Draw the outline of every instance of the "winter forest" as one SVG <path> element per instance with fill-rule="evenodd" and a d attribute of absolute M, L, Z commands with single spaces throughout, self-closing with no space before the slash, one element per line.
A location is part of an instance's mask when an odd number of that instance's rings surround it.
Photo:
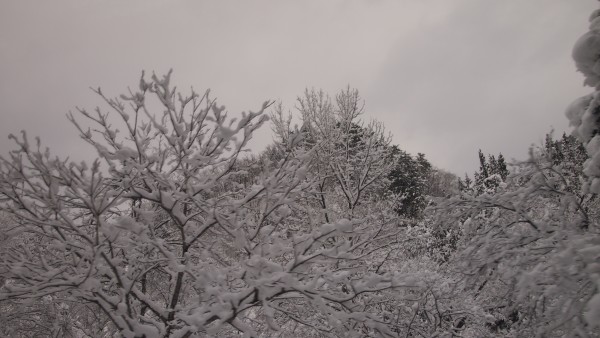
<path fill-rule="evenodd" d="M 411 337 L 600 337 L 600 43 L 600 9 L 590 16 L 589 29 L 576 41 L 572 53 L 574 66 L 592 92 L 565 107 L 572 134 L 555 134 L 549 131 L 543 144 L 530 148 L 528 160 L 512 162 L 500 153 L 478 152 L 479 170 L 460 177 L 432 164 L 425 153 L 412 154 L 392 142 L 392 130 L 365 115 L 368 104 L 351 85 L 334 94 L 308 87 L 294 102 L 266 101 L 260 110 L 233 115 L 207 91 L 181 90 L 175 84 L 179 70 L 165 74 L 145 73 L 119 96 L 94 87 L 99 107 L 76 108 L 67 118 L 97 160 L 80 162 L 57 156 L 40 139 L 25 132 L 9 136 L 13 151 L 0 159 L 0 336 L 5 337 Z M 253 134 L 273 132 L 275 140 L 260 152 L 251 151 Z"/>

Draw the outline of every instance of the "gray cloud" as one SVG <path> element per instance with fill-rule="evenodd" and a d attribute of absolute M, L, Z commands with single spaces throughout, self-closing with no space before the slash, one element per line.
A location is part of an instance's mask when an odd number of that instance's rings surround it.
<path fill-rule="evenodd" d="M 476 0 L 370 1 L 255 1 L 233 2 L 139 0 L 102 2 L 66 0 L 40 2 L 17 0 L 3 3 L 0 14 L 0 136 L 23 129 L 39 135 L 59 154 L 85 158 L 85 148 L 63 115 L 75 106 L 93 107 L 99 102 L 89 90 L 89 86 L 101 86 L 109 93 L 118 94 L 129 85 L 135 85 L 141 70 L 162 72 L 175 68 L 175 81 L 184 87 L 192 85 L 199 90 L 210 88 L 232 112 L 257 108 L 266 99 L 282 99 L 290 108 L 306 86 L 320 87 L 332 93 L 348 84 L 360 89 L 367 104 L 367 117 L 383 120 L 401 147 L 413 152 L 424 152 L 437 165 L 459 173 L 475 170 L 477 149 L 504 153 L 509 157 L 523 157 L 530 143 L 540 140 L 552 125 L 560 132 L 568 125 L 562 111 L 570 101 L 586 92 L 570 58 L 570 50 L 577 37 L 585 31 L 587 15 L 597 6 L 593 1 L 534 0 L 485 2 Z M 257 148 L 272 140 L 266 132 L 257 136 Z M 5 154 L 12 146 L 5 141 L 0 144 L 0 151 Z"/>
<path fill-rule="evenodd" d="M 446 17 L 423 27 L 421 31 L 397 42 L 369 90 L 370 106 L 396 133 L 396 141 L 412 150 L 433 154 L 437 164 L 459 173 L 476 167 L 478 147 L 487 152 L 502 152 L 509 157 L 524 158 L 530 144 L 538 142 L 553 126 L 558 133 L 567 129 L 567 121 L 562 112 L 571 100 L 586 92 L 581 86 L 582 78 L 575 71 L 570 56 L 571 47 L 578 36 L 584 31 L 591 4 L 554 1 L 501 2 L 463 1 Z"/>

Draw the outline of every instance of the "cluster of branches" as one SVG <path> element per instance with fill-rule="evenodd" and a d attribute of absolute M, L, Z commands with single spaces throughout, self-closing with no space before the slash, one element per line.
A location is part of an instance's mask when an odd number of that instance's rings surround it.
<path fill-rule="evenodd" d="M 336 95 L 334 100 L 321 90 L 307 90 L 297 101 L 296 116 L 289 112 L 285 115 L 282 103 L 276 105 L 272 115 L 273 127 L 277 139 L 268 156 L 273 156 L 285 149 L 289 139 L 303 133 L 302 147 L 312 148 L 318 145 L 314 152 L 315 160 L 311 170 L 312 174 L 320 177 L 321 205 L 324 210 L 328 208 L 326 196 L 340 192 L 345 198 L 345 205 L 333 207 L 343 213 L 353 213 L 360 203 L 361 199 L 372 200 L 385 198 L 392 201 L 391 208 L 402 218 L 417 220 L 422 219 L 424 209 L 429 204 L 428 196 L 447 196 L 454 192 L 454 175 L 434 168 L 421 152 L 415 157 L 391 143 L 391 136 L 379 121 L 364 122 L 361 118 L 364 113 L 364 105 L 357 90 L 347 87 Z M 295 116 L 299 118 L 300 125 L 291 126 Z"/>
<path fill-rule="evenodd" d="M 597 269 L 599 230 L 598 215 L 598 202 L 596 195 L 573 190 L 573 175 L 584 179 L 581 166 L 575 168 L 553 163 L 547 156 L 539 156 L 520 164 L 509 177 L 505 185 L 493 193 L 478 195 L 461 194 L 438 205 L 437 231 L 443 234 L 442 238 L 454 237 L 454 242 L 438 241 L 438 245 L 450 246 L 453 254 L 446 264 L 460 268 L 465 277 L 466 285 L 470 285 L 479 304 L 488 304 L 487 312 L 496 319 L 490 328 L 498 334 L 524 336 L 559 336 L 575 333 L 580 337 L 590 337 L 598 334 L 597 313 L 593 300 L 598 294 L 597 284 L 598 280 Z"/>
<path fill-rule="evenodd" d="M 68 116 L 82 136 L 98 153 L 98 159 L 90 165 L 53 158 L 38 139 L 32 144 L 24 131 L 21 137 L 11 136 L 18 148 L 0 161 L 0 209 L 7 217 L 3 225 L 3 242 L 0 259 L 0 305 L 3 334 L 18 337 L 46 330 L 50 322 L 56 322 L 45 334 L 63 336 L 185 337 L 242 333 L 249 337 L 275 332 L 308 335 L 368 335 L 395 336 L 404 330 L 418 330 L 413 310 L 394 310 L 397 304 L 424 291 L 432 296 L 431 286 L 413 270 L 400 273 L 391 262 L 401 245 L 400 229 L 393 225 L 384 205 L 376 212 L 365 202 L 377 200 L 377 190 L 390 169 L 388 139 L 379 123 L 358 130 L 353 122 L 360 112 L 356 93 L 350 90 L 338 97 L 339 119 L 320 123 L 320 109 L 327 109 L 329 102 L 311 94 L 302 102 L 306 128 L 322 128 L 320 133 L 297 132 L 288 134 L 280 157 L 261 163 L 241 158 L 253 133 L 268 119 L 264 112 L 270 105 L 266 102 L 258 112 L 243 113 L 241 118 L 231 118 L 207 93 L 182 95 L 171 86 L 171 73 L 163 77 L 141 78 L 138 90 L 113 99 L 96 89 L 109 111 L 78 109 L 79 116 Z"/>

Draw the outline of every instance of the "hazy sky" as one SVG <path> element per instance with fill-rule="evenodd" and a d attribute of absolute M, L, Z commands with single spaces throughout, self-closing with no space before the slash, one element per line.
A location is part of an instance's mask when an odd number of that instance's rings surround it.
<path fill-rule="evenodd" d="M 279 1 L 54 0 L 50 1 L 0 0 L 0 138 L 0 152 L 4 154 L 13 147 L 6 136 L 26 128 L 31 136 L 38 135 L 56 153 L 78 159 L 89 155 L 91 149 L 80 140 L 64 115 L 76 106 L 92 108 L 101 103 L 87 87 L 100 85 L 106 93 L 116 95 L 137 84 L 142 69 L 162 73 L 174 68 L 173 81 L 182 87 L 194 86 L 199 92 L 209 87 L 231 113 L 258 109 L 264 100 L 280 100 L 293 109 L 295 98 L 307 87 L 322 88 L 332 94 L 347 85 L 358 88 L 366 102 L 366 119 L 375 118 L 382 121 L 394 136 L 394 142 L 411 153 L 424 152 L 435 166 L 460 174 L 471 173 L 478 167 L 477 150 L 523 159 L 531 143 L 539 143 L 553 127 L 557 134 L 569 129 L 563 110 L 572 100 L 592 90 L 582 87 L 583 77 L 577 73 L 570 56 L 575 40 L 586 31 L 589 14 L 598 7 L 597 0 L 351 0 Z M 262 147 L 273 139 L 266 127 L 255 139 L 256 147 Z"/>

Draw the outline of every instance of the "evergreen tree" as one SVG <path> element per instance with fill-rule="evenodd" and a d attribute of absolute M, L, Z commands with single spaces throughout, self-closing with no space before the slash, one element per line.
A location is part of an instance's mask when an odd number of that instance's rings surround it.
<path fill-rule="evenodd" d="M 471 180 L 467 174 L 465 174 L 465 180 L 459 179 L 458 185 L 461 192 L 473 195 L 479 195 L 486 193 L 495 192 L 498 187 L 504 182 L 505 182 L 509 174 L 504 156 L 500 153 L 497 158 L 490 153 L 487 158 L 480 148 L 478 154 L 480 165 L 479 171 L 474 173 L 474 180 Z"/>
<path fill-rule="evenodd" d="M 561 173 L 565 179 L 563 183 L 568 191 L 574 193 L 578 193 L 581 188 L 581 181 L 586 179 L 583 173 L 583 166 L 588 157 L 586 150 L 582 143 L 577 140 L 574 136 L 563 133 L 562 138 L 554 140 L 550 132 L 546 137 L 544 147 L 541 156 L 546 158 L 549 163 L 560 168 Z"/>
<path fill-rule="evenodd" d="M 480 173 L 483 178 L 487 178 L 489 176 L 489 172 L 488 168 L 489 168 L 488 164 L 486 163 L 486 159 L 481 149 L 479 149 L 479 153 L 478 154 L 480 162 Z"/>
<path fill-rule="evenodd" d="M 469 192 L 472 190 L 473 186 L 472 187 L 473 182 L 471 178 L 465 172 L 465 176 L 464 180 L 460 178 L 458 178 L 458 188 L 460 192 Z"/>
<path fill-rule="evenodd" d="M 497 166 L 495 170 L 501 177 L 503 181 L 505 181 L 509 174 L 505 160 L 501 152 L 498 156 L 497 162 Z"/>
<path fill-rule="evenodd" d="M 393 153 L 395 165 L 388 177 L 390 180 L 389 190 L 394 194 L 401 196 L 400 202 L 396 205 L 395 210 L 399 215 L 409 218 L 420 218 L 424 209 L 427 205 L 427 200 L 426 196 L 429 189 L 430 180 L 432 173 L 432 167 L 429 161 L 426 159 L 424 154 L 420 153 L 415 157 L 393 145 Z"/>

